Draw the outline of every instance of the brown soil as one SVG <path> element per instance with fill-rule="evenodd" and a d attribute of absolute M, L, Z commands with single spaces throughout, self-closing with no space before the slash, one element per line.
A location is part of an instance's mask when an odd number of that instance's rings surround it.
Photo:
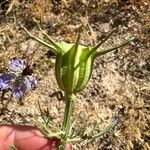
<path fill-rule="evenodd" d="M 59 41 L 63 40 L 67 42 L 74 42 L 76 38 L 77 29 L 80 24 L 84 26 L 80 43 L 84 45 L 88 45 L 92 46 L 101 40 L 113 27 L 118 27 L 118 31 L 102 47 L 110 47 L 118 44 L 131 36 L 135 36 L 136 40 L 113 53 L 108 54 L 96 60 L 94 66 L 92 76 L 87 86 L 84 91 L 78 94 L 74 110 L 74 118 L 80 111 L 82 118 L 89 118 L 89 128 L 94 120 L 103 120 L 101 127 L 105 126 L 116 116 L 120 116 L 120 121 L 113 131 L 105 135 L 100 139 L 86 145 L 80 144 L 75 144 L 74 149 L 95 150 L 150 150 L 149 142 L 150 138 L 149 125 L 150 117 L 149 113 L 150 91 L 150 41 L 150 25 L 149 6 L 150 4 L 148 0 L 100 0 L 35 0 L 13 0 L 9 1 L 3 0 L 0 6 L 0 73 L 3 73 L 8 67 L 9 60 L 13 58 L 23 58 L 29 61 L 34 66 L 34 73 L 38 80 L 38 85 L 36 89 L 26 94 L 23 98 L 21 102 L 16 102 L 8 91 L 4 96 L 1 91 L 2 97 L 0 103 L 0 123 L 28 124 L 33 125 L 35 118 L 40 118 L 40 113 L 37 104 L 38 100 L 45 115 L 48 107 L 54 125 L 59 127 L 62 123 L 64 108 L 64 100 L 60 99 L 61 92 L 58 87 L 55 79 L 54 72 L 55 56 L 53 56 L 49 49 L 42 46 L 38 43 L 30 39 L 23 31 L 20 26 L 22 24 L 35 35 L 42 37 L 33 20 L 33 17 L 40 21 L 43 28 L 50 36 Z"/>

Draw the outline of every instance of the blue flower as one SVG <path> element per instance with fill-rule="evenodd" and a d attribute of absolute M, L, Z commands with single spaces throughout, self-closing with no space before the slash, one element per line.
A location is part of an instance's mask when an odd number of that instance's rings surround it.
<path fill-rule="evenodd" d="M 32 75 L 32 70 L 26 61 L 24 60 L 19 59 L 19 60 L 14 59 L 10 61 L 10 65 L 8 71 L 8 73 L 4 73 L 0 75 L 0 89 L 3 90 L 10 89 L 12 92 L 13 97 L 17 99 L 17 100 L 21 99 L 24 94 L 29 90 L 35 88 L 37 84 L 37 80 Z"/>
<path fill-rule="evenodd" d="M 27 61 L 22 60 L 18 59 L 20 60 L 16 60 L 14 59 L 10 61 L 10 64 L 9 71 L 13 73 L 22 73 L 23 71 L 28 65 L 26 62 Z"/>
<path fill-rule="evenodd" d="M 15 80 L 15 78 L 16 78 L 14 74 L 5 73 L 1 75 L 0 76 L 0 89 L 3 90 L 11 88 L 12 84 Z"/>

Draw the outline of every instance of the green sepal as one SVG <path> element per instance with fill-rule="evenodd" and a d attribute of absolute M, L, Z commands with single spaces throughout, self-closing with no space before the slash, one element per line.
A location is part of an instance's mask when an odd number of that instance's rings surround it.
<path fill-rule="evenodd" d="M 136 37 L 132 37 L 122 43 L 116 46 L 109 48 L 105 50 L 101 50 L 97 51 L 93 54 L 95 56 L 93 57 L 98 57 L 106 54 L 115 50 L 117 50 L 117 49 L 122 47 L 126 45 L 130 42 L 134 40 L 135 38 Z"/>

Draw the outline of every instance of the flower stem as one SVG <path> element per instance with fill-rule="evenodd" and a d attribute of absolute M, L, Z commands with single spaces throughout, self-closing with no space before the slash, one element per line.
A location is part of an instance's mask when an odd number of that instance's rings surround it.
<path fill-rule="evenodd" d="M 65 133 L 63 136 L 63 140 L 66 141 L 67 139 L 67 138 L 70 128 L 71 114 L 72 116 L 73 106 L 75 97 L 74 94 L 66 94 L 66 102 L 65 111 L 63 123 L 63 130 Z"/>

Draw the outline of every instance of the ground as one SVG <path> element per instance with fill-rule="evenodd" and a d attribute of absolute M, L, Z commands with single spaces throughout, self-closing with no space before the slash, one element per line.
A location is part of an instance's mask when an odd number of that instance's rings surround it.
<path fill-rule="evenodd" d="M 13 58 L 21 58 L 25 59 L 33 66 L 34 74 L 38 80 L 38 84 L 36 89 L 27 93 L 23 98 L 21 103 L 12 98 L 10 92 L 6 92 L 4 96 L 1 91 L 0 112 L 0 123 L 14 124 L 28 124 L 33 125 L 35 119 L 40 117 L 39 109 L 37 104 L 40 103 L 42 110 L 45 114 L 48 107 L 54 125 L 59 127 L 62 123 L 65 101 L 59 98 L 61 92 L 57 85 L 54 74 L 55 57 L 49 50 L 38 43 L 29 38 L 27 34 L 21 29 L 20 24 L 26 27 L 33 34 L 42 38 L 42 36 L 33 19 L 36 18 L 40 23 L 43 29 L 54 39 L 59 41 L 74 42 L 76 38 L 78 26 L 83 25 L 80 44 L 93 46 L 97 43 L 111 31 L 115 26 L 118 30 L 102 47 L 110 47 L 118 44 L 132 36 L 136 37 L 136 40 L 112 53 L 106 55 L 97 59 L 94 64 L 92 76 L 86 88 L 77 95 L 73 116 L 75 117 L 81 111 L 81 118 L 88 118 L 89 124 L 89 128 L 94 120 L 102 120 L 102 127 L 106 126 L 116 116 L 120 118 L 120 122 L 112 131 L 105 135 L 100 139 L 86 145 L 80 144 L 75 144 L 73 149 L 96 150 L 150 150 L 149 142 L 150 136 L 148 121 L 150 121 L 149 111 L 150 93 L 150 44 L 149 40 L 150 36 L 150 17 L 148 13 L 150 12 L 149 6 L 150 4 L 148 0 L 86 0 L 25 0 L 2 0 L 0 7 L 0 73 L 6 72 L 8 66 L 8 62 Z"/>

